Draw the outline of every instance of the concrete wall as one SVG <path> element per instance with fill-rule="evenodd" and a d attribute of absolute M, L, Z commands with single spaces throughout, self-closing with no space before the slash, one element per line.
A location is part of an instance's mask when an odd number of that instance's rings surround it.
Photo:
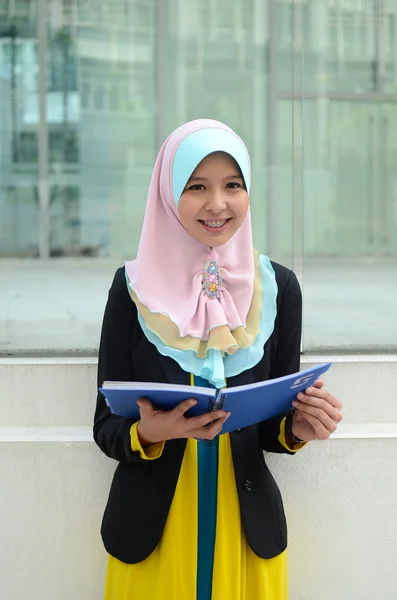
<path fill-rule="evenodd" d="M 1 600 L 101 600 L 107 559 L 99 535 L 100 523 L 115 463 L 103 456 L 91 439 L 91 424 L 95 401 L 95 360 L 82 360 L 2 359 L 0 363 L 0 596 Z M 290 600 L 396 600 L 397 596 L 397 357 L 380 357 L 333 357 L 334 365 L 326 379 L 326 385 L 344 401 L 345 421 L 330 441 L 312 443 L 295 457 L 270 456 L 269 461 L 284 496 L 290 530 Z M 304 359 L 302 366 L 315 361 L 311 357 Z M 317 363 L 326 357 L 316 357 Z"/>

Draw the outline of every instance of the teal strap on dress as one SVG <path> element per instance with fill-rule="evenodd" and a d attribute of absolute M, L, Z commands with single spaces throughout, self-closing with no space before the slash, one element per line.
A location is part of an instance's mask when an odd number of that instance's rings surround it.
<path fill-rule="evenodd" d="M 197 441 L 198 455 L 198 553 L 197 576 L 197 591 L 196 596 L 197 600 L 211 600 L 216 528 L 218 459 L 219 445 L 219 436 L 212 441 L 205 441 L 201 440 Z M 209 382 L 199 377 L 194 377 L 195 386 L 212 387 Z"/>

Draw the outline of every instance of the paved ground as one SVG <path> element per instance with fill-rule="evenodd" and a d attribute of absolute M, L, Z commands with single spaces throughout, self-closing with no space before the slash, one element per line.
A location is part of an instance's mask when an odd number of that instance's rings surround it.
<path fill-rule="evenodd" d="M 95 354 L 98 344 L 102 317 L 108 291 L 115 269 L 122 263 L 108 259 L 83 259 L 56 259 L 46 262 L 32 260 L 6 259 L 0 260 L 0 354 L 4 356 L 17 353 Z M 397 259 L 348 261 L 340 259 L 319 261 L 310 259 L 304 261 L 303 278 L 304 308 L 304 350 L 309 351 L 325 351 L 330 349 L 362 352 L 397 351 Z"/>

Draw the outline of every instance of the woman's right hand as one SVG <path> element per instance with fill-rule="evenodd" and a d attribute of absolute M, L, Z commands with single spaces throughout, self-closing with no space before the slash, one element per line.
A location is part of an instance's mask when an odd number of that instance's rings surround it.
<path fill-rule="evenodd" d="M 141 418 L 137 429 L 140 442 L 144 447 L 163 441 L 180 438 L 191 438 L 213 440 L 220 432 L 224 423 L 231 414 L 221 410 L 213 411 L 197 417 L 186 418 L 184 414 L 198 402 L 193 399 L 186 400 L 177 405 L 174 409 L 167 411 L 157 410 L 147 398 L 139 398 L 138 403 Z"/>

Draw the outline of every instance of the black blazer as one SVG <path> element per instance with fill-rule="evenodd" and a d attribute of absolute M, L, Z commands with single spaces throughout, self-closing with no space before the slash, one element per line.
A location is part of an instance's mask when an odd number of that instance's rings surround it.
<path fill-rule="evenodd" d="M 130 432 L 134 420 L 112 415 L 102 394 L 98 393 L 94 424 L 94 439 L 102 451 L 108 456 L 118 461 L 102 523 L 101 534 L 107 552 L 125 563 L 137 563 L 148 557 L 156 547 L 161 537 L 175 490 L 186 444 L 186 439 L 171 440 L 166 442 L 162 456 L 154 461 L 145 461 L 131 449 Z M 270 452 L 289 453 L 278 441 L 280 423 L 285 414 L 230 434 L 232 454 L 243 525 L 249 545 L 260 558 L 271 558 L 283 552 L 287 545 L 286 521 L 280 491 L 266 464 L 262 450 Z M 146 338 L 138 322 L 136 308 L 127 291 L 124 268 L 116 271 L 105 311 L 100 342 L 98 373 L 98 388 L 105 380 L 169 382 L 189 385 L 189 373 L 183 371 L 173 359 L 162 356 Z M 277 263 L 272 263 L 278 284 L 277 315 L 274 331 L 265 346 L 263 359 L 255 367 L 227 380 L 230 387 L 287 375 L 299 370 L 301 329 L 301 294 L 299 284 L 293 272 Z"/>

